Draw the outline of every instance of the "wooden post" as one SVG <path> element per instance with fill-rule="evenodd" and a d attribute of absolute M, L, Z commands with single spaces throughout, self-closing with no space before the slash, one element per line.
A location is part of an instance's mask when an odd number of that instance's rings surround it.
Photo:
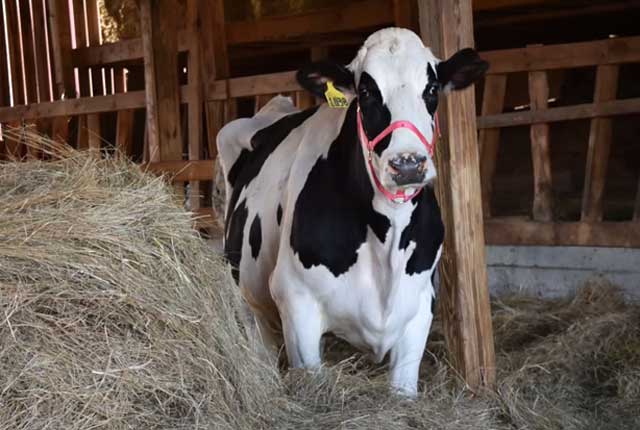
<path fill-rule="evenodd" d="M 85 11 L 83 2 L 77 2 L 73 4 L 73 10 L 75 34 L 76 46 L 77 48 L 89 46 L 85 23 Z M 89 148 L 89 137 L 87 115 L 78 115 L 77 120 L 76 149 L 84 150 Z M 89 76 L 90 72 L 88 67 L 81 67 L 78 69 L 79 97 L 87 97 L 91 96 L 90 83 Z M 92 120 L 92 125 L 96 125 Z"/>
<path fill-rule="evenodd" d="M 229 77 L 229 66 L 224 15 L 224 0 L 214 0 L 204 3 L 201 12 L 203 27 L 211 30 L 201 32 L 202 39 L 201 44 L 203 51 L 202 58 L 203 84 L 206 88 L 218 79 L 224 79 Z M 207 138 L 209 154 L 209 158 L 215 159 L 217 155 L 216 140 L 217 133 L 224 124 L 235 116 L 235 100 L 222 101 L 208 101 L 205 107 L 205 112 L 207 127 Z"/>
<path fill-rule="evenodd" d="M 5 4 L 6 9 L 7 33 L 8 38 L 6 42 L 8 47 L 8 55 L 10 70 L 11 84 L 13 96 L 13 104 L 14 106 L 26 103 L 23 82 L 23 76 L 22 63 L 20 59 L 20 44 L 18 26 L 18 17 L 15 1 L 6 1 Z M 4 34 L 1 36 L 4 38 Z"/>
<path fill-rule="evenodd" d="M 37 103 L 38 99 L 37 94 L 36 68 L 35 64 L 34 45 L 34 38 L 33 29 L 31 23 L 31 13 L 29 1 L 17 2 L 20 25 L 20 35 L 22 39 L 22 68 L 24 72 L 26 103 Z"/>
<path fill-rule="evenodd" d="M 171 160 L 182 160 L 182 144 L 181 140 L 177 59 L 177 19 L 176 12 L 178 5 L 176 0 L 140 0 L 141 27 L 145 70 L 145 82 L 149 152 L 150 161 Z"/>
<path fill-rule="evenodd" d="M 54 67 L 54 75 L 55 81 L 54 90 L 56 99 L 68 99 L 75 98 L 76 94 L 71 59 L 71 45 L 70 20 L 68 4 L 67 0 L 48 0 L 48 8 L 47 8 L 51 32 L 50 35 L 50 42 L 52 50 L 52 56 Z M 69 118 L 65 117 L 54 118 L 52 129 L 52 138 L 68 143 L 68 126 Z"/>
<path fill-rule="evenodd" d="M 543 123 L 540 123 L 531 125 L 530 133 L 534 181 L 534 197 L 532 213 L 535 221 L 551 221 L 553 217 L 552 208 L 552 182 L 550 152 L 549 137 L 549 124 Z M 543 71 L 533 71 L 529 73 L 529 88 L 531 111 L 543 110 L 548 108 L 549 89 L 547 73 Z"/>
<path fill-rule="evenodd" d="M 478 155 L 474 89 L 467 89 L 451 93 L 445 97 L 440 107 L 443 138 L 437 145 L 436 161 L 438 170 L 437 192 L 446 231 L 442 261 L 439 269 L 440 283 L 439 303 L 446 341 L 452 363 L 470 387 L 475 388 L 484 385 L 492 385 L 495 381 L 495 362 L 493 336 L 485 260 L 485 250 Z M 441 58 L 449 57 L 460 49 L 474 46 L 471 0 L 418 0 L 422 40 Z"/>
<path fill-rule="evenodd" d="M 126 109 L 117 111 L 116 128 L 116 133 L 115 142 L 117 150 L 123 155 L 130 156 L 133 151 L 133 128 L 135 111 L 132 109 Z M 120 67 L 115 69 L 115 85 L 114 90 L 117 95 L 125 92 L 125 77 L 124 68 Z"/>
<path fill-rule="evenodd" d="M 49 82 L 49 77 L 50 71 L 47 59 L 46 26 L 46 14 L 43 0 L 35 0 L 32 2 L 33 12 L 34 34 L 35 42 L 35 54 L 38 90 L 38 102 L 47 102 L 53 99 L 50 89 Z"/>
<path fill-rule="evenodd" d="M 609 157 L 612 141 L 612 120 L 608 118 L 594 118 L 591 122 L 585 173 L 585 181 L 583 190 L 582 211 L 581 217 L 582 221 L 596 222 L 602 220 L 603 212 L 603 198 Z M 619 65 L 599 65 L 597 69 L 594 97 L 594 103 L 616 100 Z"/>
<path fill-rule="evenodd" d="M 202 53 L 200 44 L 201 40 L 200 0 L 188 0 L 187 5 L 187 31 L 189 32 L 188 75 L 189 93 L 188 97 L 189 101 L 188 108 L 188 156 L 189 160 L 201 160 L 203 155 L 202 138 L 203 94 L 201 57 Z M 197 211 L 201 206 L 201 185 L 199 181 L 190 181 L 190 189 L 189 202 L 191 211 Z"/>
<path fill-rule="evenodd" d="M 491 202 L 492 188 L 499 146 L 500 134 L 500 128 L 493 128 L 491 129 L 481 129 L 479 133 L 480 165 L 482 196 L 483 214 L 485 219 L 491 218 Z M 482 115 L 500 114 L 503 111 L 507 77 L 504 73 L 499 75 L 488 75 L 485 80 L 484 87 L 482 105 Z"/>

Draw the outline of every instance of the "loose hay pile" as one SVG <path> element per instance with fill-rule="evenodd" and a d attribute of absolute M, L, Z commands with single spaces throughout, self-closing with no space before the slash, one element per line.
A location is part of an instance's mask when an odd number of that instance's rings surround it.
<path fill-rule="evenodd" d="M 96 160 L 85 155 L 51 146 L 61 161 L 0 164 L 0 420 L 0 429 L 174 428 L 249 429 L 385 429 L 612 429 L 637 428 L 640 406 L 640 312 L 637 306 L 624 305 L 614 288 L 588 287 L 573 301 L 546 302 L 518 297 L 494 304 L 500 382 L 496 393 L 472 393 L 456 388 L 452 372 L 444 364 L 441 336 L 435 331 L 424 365 L 425 393 L 414 403 L 387 394 L 385 371 L 352 358 L 314 375 L 297 371 L 282 375 L 273 364 L 261 362 L 253 353 L 240 321 L 241 300 L 224 264 L 192 230 L 189 215 L 176 206 L 165 184 L 121 160 Z"/>

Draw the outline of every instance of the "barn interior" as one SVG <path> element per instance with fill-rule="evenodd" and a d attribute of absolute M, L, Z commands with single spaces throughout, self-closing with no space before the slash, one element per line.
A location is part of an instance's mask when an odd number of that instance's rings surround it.
<path fill-rule="evenodd" d="M 199 2 L 195 0 L 0 0 L 0 160 L 3 196 L 13 202 L 3 215 L 18 215 L 32 201 L 50 204 L 44 196 L 13 195 L 31 187 L 41 193 L 45 176 L 34 163 L 57 165 L 60 141 L 73 151 L 63 157 L 106 163 L 115 153 L 124 155 L 144 171 L 165 176 L 178 202 L 193 214 L 193 224 L 205 238 L 220 239 L 224 197 L 216 162 L 215 136 L 220 127 L 234 118 L 250 116 L 276 94 L 289 95 L 300 109 L 322 102 L 306 95 L 294 81 L 292 72 L 306 62 L 324 59 L 349 62 L 364 39 L 375 30 L 390 26 L 407 27 L 431 41 L 429 26 L 472 5 L 472 43 L 492 65 L 485 80 L 474 87 L 478 199 L 483 223 L 487 285 L 492 295 L 492 319 L 482 302 L 469 318 L 495 334 L 497 381 L 474 379 L 451 340 L 469 333 L 469 327 L 443 311 L 428 348 L 433 354 L 425 360 L 425 373 L 438 387 L 424 386 L 426 397 L 412 407 L 380 395 L 380 373 L 355 359 L 332 369 L 325 379 L 247 380 L 237 374 L 275 370 L 247 361 L 240 370 L 220 355 L 209 359 L 251 389 L 237 391 L 220 383 L 220 398 L 199 398 L 208 407 L 268 416 L 270 411 L 258 402 L 287 410 L 270 421 L 236 420 L 218 415 L 216 425 L 232 428 L 323 426 L 353 428 L 399 423 L 406 428 L 637 428 L 638 393 L 640 268 L 640 87 L 635 78 L 640 70 L 640 0 L 260 0 Z M 152 386 L 175 357 L 162 356 L 157 375 L 150 371 L 142 407 L 133 393 L 141 380 L 118 381 L 123 397 L 100 413 L 101 390 L 73 394 L 79 402 L 55 401 L 78 387 L 72 383 L 57 390 L 52 382 L 39 395 L 11 368 L 0 370 L 0 391 L 9 408 L 0 408 L 0 420 L 12 428 L 44 428 L 46 412 L 37 405 L 64 406 L 64 416 L 49 427 L 84 428 L 101 422 L 106 429 L 131 427 L 133 415 L 151 410 L 167 422 L 139 421 L 141 426 L 208 427 L 197 420 L 212 420 L 179 385 Z M 0 221 L 0 235 L 6 241 L 0 254 L 0 306 L 7 317 L 0 327 L 3 342 L 0 353 L 13 366 L 36 356 L 38 338 L 58 339 L 55 327 L 45 335 L 14 327 L 37 327 L 43 317 L 76 310 L 57 308 L 56 297 L 71 293 L 63 288 L 51 295 L 22 294 L 17 287 L 38 286 L 39 279 L 83 289 L 76 275 L 51 269 L 61 263 L 48 260 L 41 273 L 25 279 L 23 269 L 34 270 L 48 240 L 36 253 L 10 254 L 16 245 L 15 228 L 5 235 Z M 188 289 L 177 305 L 167 280 L 161 280 L 153 311 L 114 321 L 114 327 L 139 327 L 146 320 L 172 321 L 195 345 L 213 339 L 235 354 L 231 340 L 183 326 L 171 318 L 192 305 L 200 317 L 212 315 L 197 304 L 198 293 Z M 121 283 L 103 316 L 88 315 L 74 322 L 90 330 L 122 310 L 119 300 L 137 286 Z M 89 351 L 83 349 L 62 368 L 45 361 L 59 381 L 70 381 Z M 227 286 L 228 281 L 202 272 L 186 257 L 172 262 L 201 279 Z M 221 382 L 190 362 L 180 361 L 191 374 L 208 374 L 187 388 L 201 394 L 201 386 Z M 173 236 L 161 225 L 137 226 L 147 240 L 159 233 L 163 244 Z M 20 162 L 39 185 L 16 186 Z M 44 221 L 29 226 L 33 239 L 48 233 Z M 481 330 L 473 335 L 480 351 L 491 343 Z M 154 356 L 140 353 L 138 357 L 120 357 L 123 363 L 146 362 Z M 179 254 L 202 250 L 189 236 Z M 90 252 L 112 258 L 108 240 Z M 205 300 L 218 311 L 232 306 L 217 297 Z M 146 307 L 141 295 L 151 289 L 131 294 L 133 306 Z M 71 426 L 77 410 L 93 412 Z M 340 407 L 340 393 L 358 407 Z M 144 272 L 146 289 L 157 275 Z M 124 242 L 119 225 L 108 230 Z M 31 383 L 37 380 L 38 368 L 29 368 Z M 442 419 L 437 412 L 444 404 L 450 416 Z M 488 395 L 477 388 L 484 385 L 496 388 Z M 218 331 L 232 322 L 226 313 Z M 184 218 L 172 222 L 183 233 Z M 384 416 L 370 411 L 386 409 L 394 412 Z M 444 388 L 463 380 L 462 389 Z M 60 342 L 58 354 L 72 346 Z M 49 181 L 61 176 L 56 166 Z M 154 343 L 155 354 L 167 345 Z M 478 395 L 481 403 L 466 403 Z M 93 382 L 79 378 L 85 388 Z"/>

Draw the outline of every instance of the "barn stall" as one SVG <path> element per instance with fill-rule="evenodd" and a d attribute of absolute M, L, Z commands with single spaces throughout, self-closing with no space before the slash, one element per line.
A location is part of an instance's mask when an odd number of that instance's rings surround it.
<path fill-rule="evenodd" d="M 118 176 L 131 167 L 110 164 L 115 153 L 125 155 L 147 172 L 167 174 L 176 198 L 193 213 L 195 227 L 213 239 L 221 235 L 215 165 L 215 136 L 220 127 L 233 118 L 250 115 L 277 93 L 290 95 L 301 109 L 320 102 L 302 92 L 293 79 L 294 69 L 308 60 L 327 58 L 349 61 L 368 33 L 389 25 L 412 28 L 442 57 L 473 44 L 492 65 L 484 82 L 473 91 L 450 97 L 440 107 L 443 135 L 436 157 L 439 169 L 438 193 L 446 224 L 461 227 L 447 230 L 445 257 L 440 269 L 439 322 L 428 347 L 435 357 L 425 363 L 425 399 L 409 407 L 383 396 L 376 372 L 359 362 L 343 363 L 319 381 L 280 381 L 269 366 L 208 359 L 202 342 L 219 342 L 230 357 L 239 355 L 234 340 L 218 335 L 234 319 L 225 312 L 211 333 L 189 326 L 215 310 L 233 308 L 236 299 L 219 263 L 197 255 L 205 251 L 184 228 L 185 220 L 167 222 L 183 243 L 167 245 L 160 254 L 178 249 L 181 258 L 172 261 L 189 280 L 216 285 L 230 299 L 209 299 L 184 321 L 188 354 L 212 361 L 233 386 L 254 387 L 232 395 L 220 388 L 220 397 L 242 396 L 240 403 L 197 395 L 205 385 L 218 386 L 220 380 L 188 362 L 189 375 L 207 374 L 203 380 L 174 376 L 161 364 L 148 372 L 152 382 L 159 376 L 182 381 L 175 390 L 118 376 L 122 368 L 138 377 L 149 360 L 163 364 L 176 358 L 162 356 L 163 344 L 141 356 L 120 358 L 124 364 L 115 370 L 97 364 L 114 350 L 107 348 L 84 368 L 116 379 L 119 394 L 143 386 L 146 396 L 125 395 L 96 409 L 97 392 L 111 401 L 108 392 L 88 391 L 74 399 L 64 398 L 81 384 L 68 373 L 88 351 L 80 348 L 58 367 L 55 359 L 48 360 L 50 373 L 71 384 L 66 389 L 40 388 L 45 395 L 20 402 L 40 381 L 4 371 L 3 396 L 13 396 L 4 416 L 18 417 L 9 428 L 43 426 L 46 421 L 23 421 L 41 405 L 49 407 L 54 426 L 89 409 L 78 429 L 96 422 L 116 428 L 159 407 L 168 422 L 140 421 L 144 425 L 228 425 L 232 427 L 292 426 L 306 414 L 319 426 L 352 426 L 403 422 L 407 428 L 462 428 L 482 422 L 485 428 L 588 428 L 596 423 L 619 428 L 636 425 L 638 364 L 638 310 L 624 300 L 637 295 L 640 204 L 637 127 L 640 100 L 633 78 L 640 62 L 640 42 L 633 24 L 640 8 L 636 2 L 458 1 L 249 2 L 147 1 L 2 1 L 2 58 L 7 60 L 0 69 L 0 119 L 3 126 L 3 195 L 16 211 L 29 201 L 43 201 L 51 191 L 26 181 L 19 186 L 42 194 L 12 195 L 21 175 L 53 181 L 63 171 L 76 181 L 74 174 Z M 19 327 L 37 327 L 43 312 L 33 310 L 33 302 L 50 310 L 50 321 L 60 314 L 45 295 L 35 295 L 44 302 L 18 300 L 23 289 L 43 281 L 66 284 L 65 278 L 23 277 L 24 261 L 45 262 L 43 254 L 3 254 L 4 355 L 18 363 L 44 349 L 68 348 L 68 344 L 29 343 L 29 348 L 15 349 L 16 344 L 41 337 Z M 173 301 L 176 287 L 165 280 L 151 303 L 169 306 L 143 318 L 164 323 L 200 293 L 184 286 L 185 297 Z M 145 309 L 149 287 L 106 277 L 118 294 L 106 297 L 107 304 L 131 290 L 133 304 Z M 624 288 L 593 282 L 571 298 L 567 292 L 581 277 L 602 271 Z M 42 221 L 22 227 L 45 243 L 64 240 L 43 229 Z M 163 243 L 171 233 L 140 223 L 144 236 Z M 263 416 L 279 406 L 271 421 L 237 420 L 246 401 L 248 414 Z M 118 324 L 128 328 L 140 325 L 119 306 L 104 315 L 122 314 Z M 176 208 L 135 206 L 154 220 Z M 100 180 L 109 195 L 121 193 L 123 184 Z M 256 382 L 230 376 L 245 372 L 264 373 Z M 105 216 L 119 232 L 126 215 Z M 15 229 L 6 231 L 6 249 L 15 249 Z M 211 411 L 226 408 L 229 413 L 211 422 Z M 71 283 L 90 295 L 91 281 Z M 489 287 L 502 295 L 490 306 Z M 208 264 L 217 273 L 192 274 Z M 454 380 L 464 381 L 461 392 L 449 387 Z M 527 290 L 524 296 L 503 295 L 515 289 Z M 172 342 L 156 332 L 142 336 Z M 142 250 L 142 256 L 158 257 L 157 250 Z M 309 401 L 320 385 L 323 398 Z M 341 394 L 350 400 L 346 406 L 335 401 Z M 85 325 L 104 320 L 91 314 Z M 145 178 L 130 179 L 141 190 Z M 469 393 L 484 397 L 469 402 Z M 97 201 L 78 199 L 92 207 Z M 121 208 L 116 201 L 102 206 Z"/>

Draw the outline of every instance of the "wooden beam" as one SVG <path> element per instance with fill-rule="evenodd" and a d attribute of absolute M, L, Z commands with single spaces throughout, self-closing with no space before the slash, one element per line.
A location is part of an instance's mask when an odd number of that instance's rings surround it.
<path fill-rule="evenodd" d="M 388 0 L 367 0 L 353 3 L 347 2 L 339 7 L 323 9 L 291 16 L 271 17 L 255 21 L 230 22 L 226 28 L 227 43 L 231 46 L 278 40 L 290 40 L 298 37 L 318 34 L 371 29 L 389 25 L 393 23 L 394 12 L 392 2 Z"/>
<path fill-rule="evenodd" d="M 552 187 L 551 164 L 549 142 L 549 125 L 545 123 L 532 124 L 530 131 L 533 172 L 534 191 L 533 210 L 532 208 L 533 219 L 537 221 L 551 221 L 553 216 L 552 209 Z M 531 111 L 548 109 L 549 90 L 547 76 L 546 72 L 535 71 L 529 73 L 529 88 Z"/>
<path fill-rule="evenodd" d="M 228 101 L 226 96 L 229 81 L 225 80 L 230 74 L 226 35 L 226 26 L 223 0 L 216 0 L 212 2 L 203 2 L 201 12 L 203 27 L 212 29 L 201 32 L 202 62 L 202 82 L 206 100 L 205 111 L 207 138 L 207 146 L 210 158 L 217 158 L 216 136 L 225 122 L 235 116 L 235 101 Z M 212 88 L 226 95 L 216 101 L 208 93 Z M 223 83 L 222 87 L 216 85 L 216 80 Z"/>
<path fill-rule="evenodd" d="M 133 91 L 131 92 L 112 95 L 82 98 L 67 100 L 58 100 L 58 101 L 0 108 L 0 123 L 33 119 L 80 115 L 85 114 L 120 111 L 121 110 L 143 108 L 146 106 L 145 91 Z M 180 90 L 180 98 L 182 104 L 188 102 L 187 90 L 187 86 L 182 86 Z"/>
<path fill-rule="evenodd" d="M 202 127 L 203 107 L 203 93 L 204 87 L 202 83 L 202 71 L 201 58 L 202 54 L 201 39 L 200 0 L 187 0 L 187 29 L 190 34 L 189 42 L 188 73 L 189 100 L 188 109 L 188 157 L 190 161 L 201 160 L 204 151 L 202 143 L 203 133 Z M 196 210 L 200 209 L 202 202 L 200 181 L 191 181 L 189 198 L 190 210 Z"/>
<path fill-rule="evenodd" d="M 49 81 L 50 77 L 50 68 L 48 62 L 46 35 L 46 26 L 47 20 L 45 6 L 43 0 L 32 0 L 35 46 L 35 55 L 38 91 L 38 102 L 47 102 L 53 99 L 51 92 Z"/>
<path fill-rule="evenodd" d="M 20 22 L 20 33 L 22 40 L 21 48 L 22 54 L 22 68 L 24 72 L 26 101 L 28 103 L 34 103 L 38 101 L 37 88 L 37 76 L 35 62 L 35 48 L 33 28 L 31 24 L 31 12 L 28 0 L 23 2 L 17 2 L 18 11 Z"/>
<path fill-rule="evenodd" d="M 601 221 L 603 213 L 603 199 L 608 163 L 612 141 L 612 118 L 594 118 L 591 122 L 586 164 L 581 216 L 581 221 Z M 616 98 L 618 83 L 619 65 L 602 65 L 597 68 L 594 98 L 595 103 L 612 100 Z"/>
<path fill-rule="evenodd" d="M 180 125 L 179 92 L 177 61 L 177 18 L 175 12 L 178 6 L 176 0 L 140 0 L 141 26 L 145 68 L 145 87 L 150 161 L 158 161 L 165 159 L 182 159 L 182 147 Z"/>
<path fill-rule="evenodd" d="M 13 106 L 25 104 L 26 100 L 25 98 L 22 63 L 20 56 L 20 43 L 18 27 L 18 14 L 15 1 L 5 1 L 7 28 L 7 38 L 6 43 L 8 47 L 9 72 L 11 85 L 13 96 Z"/>
<path fill-rule="evenodd" d="M 606 102 L 582 104 L 563 107 L 557 107 L 535 111 L 526 111 L 482 116 L 478 118 L 478 129 L 488 128 L 508 127 L 533 124 L 565 121 L 590 118 L 634 114 L 640 112 L 640 98 L 625 99 Z"/>
<path fill-rule="evenodd" d="M 611 247 L 640 248 L 640 222 L 636 221 L 622 222 L 538 222 L 524 219 L 500 218 L 493 218 L 485 222 L 485 228 L 486 244 L 491 245 L 525 245 L 530 246 L 534 245 L 549 246 L 596 246 Z"/>
<path fill-rule="evenodd" d="M 7 61 L 8 61 L 6 53 L 7 46 L 6 44 L 7 40 L 4 36 L 5 32 L 4 11 L 0 0 L 0 59 L 4 60 L 0 63 L 0 107 L 5 106 L 9 106 L 10 104 L 9 74 L 7 68 Z"/>
<path fill-rule="evenodd" d="M 63 98 L 68 99 L 75 98 L 76 94 L 74 82 L 73 70 L 71 64 L 70 57 L 72 44 L 71 44 L 70 21 L 68 2 L 65 0 L 48 0 L 48 4 L 49 24 L 51 29 L 50 40 L 52 48 L 54 68 L 56 98 L 59 99 Z"/>
<path fill-rule="evenodd" d="M 116 136 L 115 140 L 116 148 L 123 154 L 129 156 L 133 154 L 133 129 L 135 113 L 131 108 L 127 110 L 119 110 L 117 114 L 116 125 Z"/>
<path fill-rule="evenodd" d="M 590 42 L 573 43 L 541 46 L 537 45 L 523 48 L 481 52 L 481 56 L 490 63 L 489 74 L 498 74 L 537 70 L 546 70 L 574 68 L 598 65 L 640 62 L 640 36 L 634 37 L 616 38 Z"/>
<path fill-rule="evenodd" d="M 224 100 L 228 98 L 234 98 L 277 93 L 293 91 L 297 91 L 302 89 L 298 84 L 295 78 L 295 71 L 282 72 L 237 78 L 226 80 L 217 80 L 208 86 L 207 93 L 208 100 Z"/>
<path fill-rule="evenodd" d="M 495 384 L 495 357 L 485 258 L 485 249 L 482 222 L 482 209 L 477 140 L 474 89 L 470 88 L 448 94 L 441 106 L 443 139 L 437 146 L 436 161 L 438 170 L 437 193 L 446 230 L 442 261 L 439 272 L 441 282 L 439 300 L 445 338 L 453 365 L 471 388 Z M 471 0 L 419 0 L 421 36 L 440 58 L 448 58 L 460 49 L 474 45 Z"/>
<path fill-rule="evenodd" d="M 174 161 L 166 161 L 147 163 L 141 165 L 142 169 L 155 174 L 166 174 L 170 176 L 172 180 L 177 182 L 196 181 L 211 181 L 214 177 L 214 159 L 202 160 L 186 161 L 182 160 Z"/>
<path fill-rule="evenodd" d="M 496 166 L 500 137 L 500 128 L 482 129 L 479 131 L 480 167 L 483 213 L 485 220 L 491 216 L 491 200 L 493 180 Z M 497 114 L 503 113 L 507 79 L 507 75 L 490 75 L 485 78 L 482 105 L 482 115 Z"/>

